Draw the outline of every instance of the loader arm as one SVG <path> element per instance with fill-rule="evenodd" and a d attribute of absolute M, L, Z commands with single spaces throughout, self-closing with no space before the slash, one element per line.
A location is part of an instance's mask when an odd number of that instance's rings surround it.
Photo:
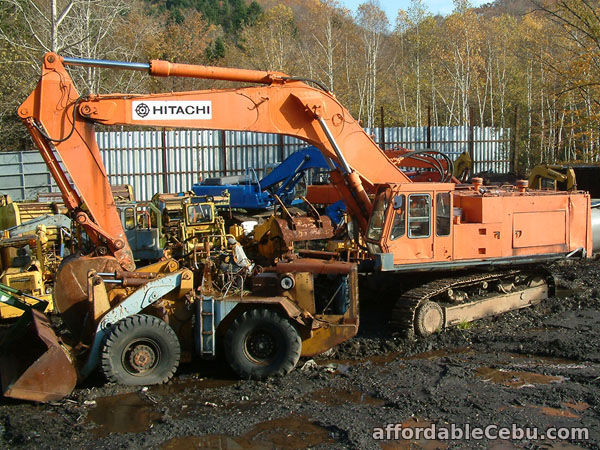
<path fill-rule="evenodd" d="M 96 243 L 105 242 L 122 266 L 131 270 L 133 260 L 114 203 L 105 169 L 102 163 L 94 132 L 94 124 L 250 131 L 281 134 L 297 137 L 319 148 L 325 156 L 337 162 L 341 168 L 330 177 L 362 229 L 366 229 L 372 206 L 364 187 L 372 191 L 375 185 L 385 182 L 405 183 L 410 181 L 385 155 L 344 107 L 328 92 L 310 86 L 304 82 L 280 73 L 170 63 L 165 61 L 153 61 L 143 64 L 63 58 L 50 52 L 44 58 L 41 78 L 35 90 L 21 106 L 19 112 L 59 186 L 66 204 Z M 227 89 L 138 95 L 128 94 L 95 95 L 81 99 L 65 67 L 69 65 L 87 65 L 148 71 L 152 76 L 177 76 L 263 84 L 258 86 Z M 66 170 L 62 170 L 52 151 L 58 152 Z M 76 190 L 70 186 L 66 173 L 71 177 Z M 80 211 L 84 204 L 88 213 Z"/>

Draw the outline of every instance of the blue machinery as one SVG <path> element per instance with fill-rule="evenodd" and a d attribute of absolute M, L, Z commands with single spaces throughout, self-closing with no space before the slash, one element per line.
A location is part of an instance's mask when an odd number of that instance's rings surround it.
<path fill-rule="evenodd" d="M 231 207 L 253 210 L 267 209 L 275 204 L 274 193 L 287 205 L 291 205 L 295 197 L 295 187 L 303 178 L 308 169 L 330 169 L 320 150 L 315 147 L 309 146 L 293 153 L 277 166 L 267 175 L 259 180 L 253 170 L 245 176 L 238 176 L 209 178 L 191 186 L 195 195 L 220 196 L 226 189 L 230 195 Z"/>

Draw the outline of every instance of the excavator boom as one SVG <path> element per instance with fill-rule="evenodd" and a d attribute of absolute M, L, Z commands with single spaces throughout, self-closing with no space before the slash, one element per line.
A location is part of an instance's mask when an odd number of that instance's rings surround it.
<path fill-rule="evenodd" d="M 364 188 L 371 190 L 381 182 L 405 183 L 410 181 L 387 157 L 331 93 L 310 86 L 304 82 L 281 73 L 201 66 L 155 61 L 145 64 L 63 58 L 53 53 L 45 55 L 41 78 L 36 89 L 18 110 L 57 181 L 67 205 L 72 210 L 79 210 L 84 203 L 89 214 L 81 213 L 78 219 L 96 242 L 104 241 L 123 267 L 132 270 L 131 254 L 118 219 L 94 135 L 93 122 L 108 125 L 131 125 L 266 132 L 294 136 L 318 147 L 325 156 L 336 161 L 343 171 L 336 180 L 342 197 L 365 231 L 372 206 Z M 153 76 L 179 76 L 263 84 L 235 89 L 139 95 L 126 94 L 96 95 L 84 99 L 80 97 L 65 67 L 69 64 L 86 65 L 147 71 Z M 53 149 L 59 154 L 78 191 L 72 188 L 53 155 Z"/>

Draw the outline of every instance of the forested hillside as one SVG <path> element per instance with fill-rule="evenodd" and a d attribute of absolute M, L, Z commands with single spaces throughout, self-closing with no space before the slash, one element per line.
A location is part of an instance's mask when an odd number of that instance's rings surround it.
<path fill-rule="evenodd" d="M 0 7 L 0 56 L 4 71 L 0 81 L 0 133 L 3 149 L 16 149 L 30 146 L 15 118 L 15 109 L 37 82 L 42 53 L 53 50 L 63 55 L 136 61 L 158 58 L 181 62 L 276 70 L 317 80 L 330 88 L 345 106 L 367 126 L 378 125 L 380 107 L 384 107 L 386 126 L 423 126 L 430 119 L 433 125 L 459 125 L 468 123 L 471 115 L 476 125 L 517 128 L 522 168 L 541 161 L 573 159 L 596 160 L 600 146 L 600 2 L 596 0 L 499 0 L 480 8 L 472 8 L 466 0 L 456 0 L 454 13 L 444 17 L 432 15 L 421 0 L 413 0 L 406 11 L 400 10 L 391 24 L 375 0 L 363 3 L 354 14 L 332 0 L 148 0 L 144 1 L 4 0 Z M 151 79 L 137 72 L 77 69 L 75 79 L 82 92 L 149 92 L 216 87 L 221 83 L 178 79 Z"/>

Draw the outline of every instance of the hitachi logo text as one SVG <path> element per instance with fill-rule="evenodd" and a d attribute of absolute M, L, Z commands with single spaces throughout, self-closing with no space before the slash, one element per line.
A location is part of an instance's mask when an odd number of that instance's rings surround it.
<path fill-rule="evenodd" d="M 157 121 L 168 120 L 208 120 L 212 119 L 212 101 L 181 101 L 177 100 L 159 101 L 132 101 L 132 120 L 153 120 Z"/>
<path fill-rule="evenodd" d="M 201 106 L 195 105 L 197 106 L 190 105 L 184 106 L 168 105 L 163 106 L 154 106 L 152 110 L 153 114 L 174 114 L 181 115 L 206 114 L 210 113 L 210 105 Z"/>

